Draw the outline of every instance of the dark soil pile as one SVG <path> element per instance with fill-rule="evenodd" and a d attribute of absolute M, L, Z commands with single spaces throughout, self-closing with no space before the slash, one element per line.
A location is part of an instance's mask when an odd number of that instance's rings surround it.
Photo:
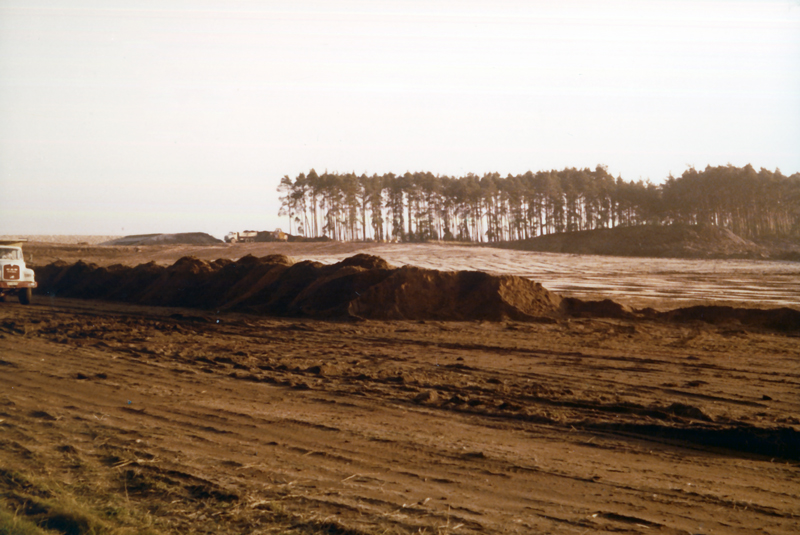
<path fill-rule="evenodd" d="M 38 269 L 39 293 L 57 296 L 114 300 L 148 305 L 189 307 L 218 310 L 237 310 L 277 316 L 329 318 L 355 317 L 375 319 L 497 320 L 508 319 L 526 321 L 560 316 L 560 297 L 544 289 L 540 284 L 516 276 L 494 276 L 479 272 L 444 272 L 411 267 L 395 268 L 376 256 L 359 254 L 332 265 L 306 261 L 296 263 L 282 255 L 272 255 L 262 258 L 247 256 L 235 262 L 228 260 L 210 262 L 186 256 L 167 268 L 151 262 L 134 267 L 116 265 L 106 268 L 82 262 L 71 264 L 57 262 Z"/>
<path fill-rule="evenodd" d="M 738 308 L 727 306 L 709 305 L 686 307 L 660 312 L 650 308 L 634 310 L 626 306 L 607 299 L 599 301 L 585 301 L 574 298 L 563 298 L 559 308 L 566 316 L 580 318 L 645 319 L 678 323 L 689 323 L 698 322 L 721 326 L 736 330 L 737 328 L 762 329 L 785 332 L 800 332 L 800 311 L 786 307 L 770 309 Z"/>
<path fill-rule="evenodd" d="M 790 332 L 800 331 L 800 311 L 788 308 L 766 310 L 712 306 L 691 307 L 662 312 L 650 309 L 634 310 L 610 300 L 590 301 L 562 297 L 525 278 L 507 275 L 498 276 L 472 271 L 447 272 L 408 266 L 395 268 L 379 257 L 359 254 L 332 265 L 309 261 L 295 262 L 282 254 L 259 258 L 248 255 L 236 261 L 221 259 L 211 262 L 185 256 L 167 268 L 151 262 L 133 267 L 118 265 L 102 267 L 80 261 L 74 264 L 55 262 L 37 270 L 38 293 L 56 296 L 111 300 L 147 305 L 186 307 L 210 310 L 234 310 L 274 316 L 325 318 L 358 318 L 382 320 L 503 321 L 554 321 L 560 318 L 591 318 L 644 319 L 685 323 L 696 321 L 721 325 L 744 326 Z"/>
<path fill-rule="evenodd" d="M 564 298 L 561 303 L 561 310 L 566 314 L 573 317 L 598 317 L 621 318 L 627 318 L 634 317 L 633 311 L 628 307 L 608 299 L 597 301 L 585 301 L 575 298 Z"/>
<path fill-rule="evenodd" d="M 595 254 L 625 256 L 681 258 L 765 258 L 770 256 L 770 249 L 738 236 L 729 230 L 711 225 L 690 225 L 677 224 L 665 226 L 649 225 L 553 234 L 520 241 L 492 244 L 497 247 L 521 250 L 577 254 Z"/>
<path fill-rule="evenodd" d="M 490 320 L 495 321 L 506 319 L 525 321 L 556 315 L 560 299 L 557 295 L 545 290 L 540 284 L 515 276 L 495 276 L 480 272 L 465 271 L 445 272 L 406 266 L 395 271 L 380 284 L 372 286 L 349 303 L 348 310 L 352 315 L 380 319 Z"/>
<path fill-rule="evenodd" d="M 132 235 L 105 242 L 100 245 L 120 245 L 131 246 L 154 245 L 209 245 L 222 244 L 224 242 L 208 234 L 199 232 L 193 233 L 161 234 Z"/>
<path fill-rule="evenodd" d="M 330 242 L 334 240 L 326 236 L 312 237 L 308 237 L 296 235 L 292 235 L 288 234 L 287 237 L 287 241 L 292 242 L 305 242 L 309 243 L 322 242 Z"/>
<path fill-rule="evenodd" d="M 786 307 L 773 309 L 734 308 L 727 306 L 693 306 L 655 314 L 659 318 L 682 323 L 697 321 L 714 324 L 727 325 L 753 326 L 773 330 L 791 332 L 800 331 L 800 311 Z"/>

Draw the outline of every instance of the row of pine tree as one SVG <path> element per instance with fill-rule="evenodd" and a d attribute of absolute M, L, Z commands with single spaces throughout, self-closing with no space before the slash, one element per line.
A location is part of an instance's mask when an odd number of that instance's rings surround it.
<path fill-rule="evenodd" d="M 285 176 L 280 180 L 281 206 L 280 215 L 290 217 L 290 233 L 312 238 L 324 236 L 341 241 L 369 240 L 384 241 L 456 240 L 477 242 L 521 240 L 545 234 L 647 224 L 712 224 L 727 228 L 744 237 L 800 237 L 800 172 L 786 177 L 780 171 L 756 170 L 750 165 L 741 168 L 733 166 L 706 167 L 702 172 L 690 167 L 679 177 L 669 176 L 661 186 L 645 181 L 629 182 L 609 174 L 606 167 L 599 165 L 594 170 L 570 168 L 502 177 L 497 173 L 457 177 L 434 175 L 429 172 L 377 175 L 328 173 L 319 174 L 313 169 L 294 178 Z"/>

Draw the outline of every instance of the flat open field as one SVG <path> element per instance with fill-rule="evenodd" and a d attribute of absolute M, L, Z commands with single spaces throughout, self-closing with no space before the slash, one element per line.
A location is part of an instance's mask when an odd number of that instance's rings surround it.
<path fill-rule="evenodd" d="M 570 319 L 551 323 L 358 321 L 336 322 L 285 319 L 35 296 L 33 305 L 0 304 L 0 506 L 43 524 L 65 528 L 69 511 L 82 511 L 80 530 L 60 532 L 179 533 L 773 533 L 800 533 L 800 363 L 797 336 L 729 325 L 605 319 Z M 555 290 L 559 281 L 577 295 L 603 295 L 603 288 L 626 289 L 619 300 L 652 299 L 671 309 L 667 281 L 686 299 L 710 299 L 714 291 L 737 291 L 733 300 L 755 306 L 796 303 L 797 264 L 727 261 L 707 264 L 524 253 L 474 247 L 372 246 L 367 251 L 394 263 L 531 275 Z M 37 244 L 25 249 L 39 265 L 56 259 L 135 264 L 153 259 L 168 264 L 186 253 L 208 259 L 276 253 L 331 262 L 365 249 L 352 245 L 266 244 L 197 248 L 66 248 Z M 749 289 L 773 288 L 766 302 Z"/>

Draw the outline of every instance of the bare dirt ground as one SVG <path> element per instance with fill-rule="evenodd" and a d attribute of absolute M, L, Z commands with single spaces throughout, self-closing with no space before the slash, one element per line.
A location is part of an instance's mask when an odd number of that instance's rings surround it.
<path fill-rule="evenodd" d="M 236 315 L 209 318 L 192 311 L 38 297 L 30 308 L 7 302 L 0 310 L 0 465 L 4 468 L 6 492 L 25 493 L 7 482 L 9 469 L 81 487 L 88 498 L 103 490 L 124 498 L 128 506 L 147 513 L 151 527 L 162 532 L 264 533 L 277 522 L 302 529 L 353 530 L 369 533 L 756 533 L 796 533 L 800 527 L 800 480 L 797 444 L 800 375 L 796 338 L 703 326 L 579 319 L 558 324 L 358 322 L 342 323 L 268 319 Z"/>
<path fill-rule="evenodd" d="M 605 319 L 571 319 L 550 323 L 485 322 L 329 321 L 295 320 L 38 296 L 28 308 L 11 302 L 0 304 L 0 506 L 64 533 L 666 533 L 800 533 L 800 367 L 797 336 L 729 325 Z M 276 253 L 331 262 L 364 250 L 353 244 L 256 244 L 188 250 L 184 248 L 66 248 L 47 245 L 25 246 L 38 265 L 55 259 L 134 264 L 152 259 L 167 264 L 188 253 L 205 259 Z M 462 248 L 429 248 L 427 262 L 479 268 L 482 264 L 530 266 L 547 273 L 555 263 L 536 268 L 533 256 L 506 256 L 517 252 Z M 411 246 L 379 246 L 367 250 L 399 265 L 423 254 Z M 69 522 L 58 499 L 93 513 Z M 790 267 L 769 267 L 767 276 L 798 282 Z M 757 272 L 748 267 L 730 278 L 757 283 Z M 554 254 L 564 267 L 572 257 Z"/>

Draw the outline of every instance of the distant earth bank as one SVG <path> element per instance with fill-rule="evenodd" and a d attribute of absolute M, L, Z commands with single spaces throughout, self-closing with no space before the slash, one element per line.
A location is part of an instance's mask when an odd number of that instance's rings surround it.
<path fill-rule="evenodd" d="M 711 225 L 690 225 L 677 224 L 668 226 L 654 225 L 622 227 L 545 235 L 525 240 L 489 244 L 495 247 L 529 251 L 562 253 L 665 258 L 727 258 L 754 259 L 765 258 L 793 260 L 800 260 L 800 240 L 793 244 L 786 241 L 780 243 L 770 242 L 758 243 L 741 237 L 726 229 Z"/>
<path fill-rule="evenodd" d="M 527 251 L 578 254 L 665 258 L 746 259 L 770 259 L 800 261 L 800 240 L 761 240 L 757 242 L 740 237 L 730 230 L 711 225 L 676 225 L 646 225 L 551 234 L 523 240 L 474 244 L 458 243 L 462 245 L 484 246 Z M 202 246 L 224 245 L 223 241 L 205 232 L 133 235 L 123 237 L 115 236 L 48 235 L 4 236 L 0 238 L 25 238 L 32 242 L 71 245 L 142 246 L 155 245 L 189 245 Z M 333 241 L 290 236 L 288 241 L 295 242 L 318 241 Z M 441 244 L 449 242 L 430 242 Z"/>
<path fill-rule="evenodd" d="M 132 246 L 149 245 L 174 245 L 178 244 L 185 245 L 208 245 L 223 244 L 224 242 L 206 233 L 197 232 L 192 233 L 158 234 L 134 235 L 117 238 L 100 243 L 100 245 L 119 245 L 123 246 L 128 245 Z"/>

